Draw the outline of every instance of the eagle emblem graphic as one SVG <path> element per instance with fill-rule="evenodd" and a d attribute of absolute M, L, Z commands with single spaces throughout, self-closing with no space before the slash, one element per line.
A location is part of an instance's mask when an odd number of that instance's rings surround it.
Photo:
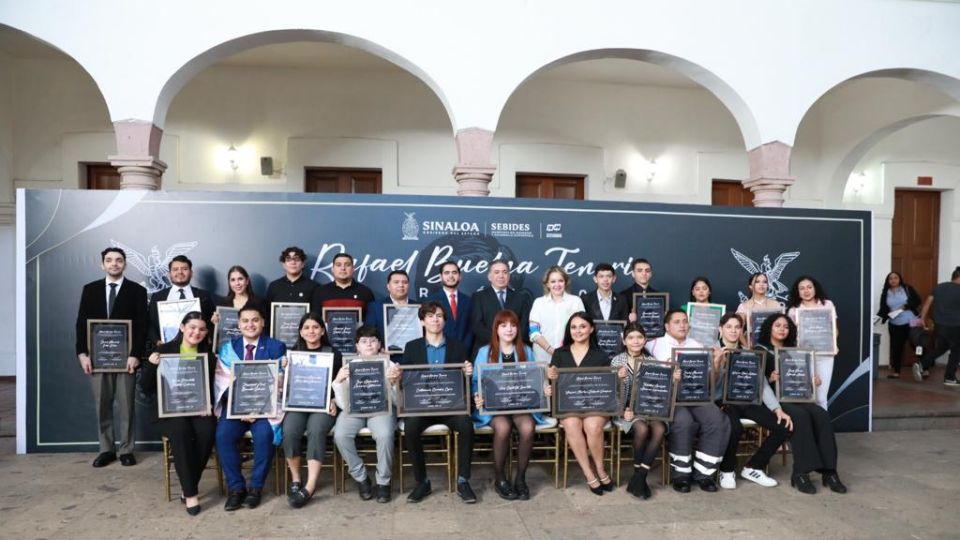
<path fill-rule="evenodd" d="M 127 256 L 127 261 L 142 274 L 147 278 L 146 282 L 140 282 L 147 290 L 149 295 L 171 286 L 168 273 L 168 265 L 174 257 L 188 253 L 198 245 L 198 241 L 176 243 L 169 247 L 162 257 L 157 245 L 152 246 L 149 254 L 145 255 L 134 249 L 118 241 L 111 239 L 111 245 L 123 249 Z"/>
<path fill-rule="evenodd" d="M 784 302 L 788 301 L 789 288 L 780 281 L 781 276 L 786 266 L 800 256 L 800 251 L 781 253 L 772 264 L 768 254 L 763 255 L 761 263 L 758 263 L 732 247 L 730 251 L 734 258 L 748 274 L 762 272 L 767 276 L 769 284 L 767 296 Z M 741 303 L 749 298 L 742 292 L 738 292 Z"/>

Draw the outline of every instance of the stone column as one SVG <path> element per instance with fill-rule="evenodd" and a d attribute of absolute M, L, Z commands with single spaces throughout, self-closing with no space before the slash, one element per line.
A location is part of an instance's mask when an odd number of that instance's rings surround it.
<path fill-rule="evenodd" d="M 453 169 L 453 173 L 458 185 L 457 193 L 461 196 L 489 196 L 489 184 L 496 170 L 496 166 L 492 164 L 492 152 L 493 132 L 479 128 L 467 128 L 457 132 L 455 139 L 458 158 L 457 164 Z"/>
<path fill-rule="evenodd" d="M 744 187 L 751 190 L 754 195 L 754 207 L 782 207 L 784 202 L 783 194 L 794 182 L 796 178 L 789 175 L 789 170 L 791 147 L 779 141 L 774 141 L 760 146 L 749 151 L 748 155 L 750 175 L 743 183 Z"/>
<path fill-rule="evenodd" d="M 161 178 L 168 165 L 159 159 L 159 150 L 162 134 L 162 130 L 151 122 L 139 120 L 124 120 L 114 122 L 118 153 L 108 157 L 112 165 L 118 168 L 122 178 L 120 189 L 159 190 L 161 185 Z"/>

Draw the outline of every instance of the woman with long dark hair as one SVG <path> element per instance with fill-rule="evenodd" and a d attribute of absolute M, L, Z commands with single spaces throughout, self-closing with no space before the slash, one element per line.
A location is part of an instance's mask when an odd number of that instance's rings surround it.
<path fill-rule="evenodd" d="M 791 288 L 788 304 L 789 308 L 787 313 L 790 319 L 796 324 L 798 323 L 798 308 L 828 308 L 833 310 L 834 325 L 836 325 L 836 313 L 835 306 L 830 300 L 823 286 L 814 278 L 808 275 L 802 275 L 795 280 Z M 816 364 L 817 373 L 823 384 L 817 393 L 817 402 L 823 409 L 828 409 L 828 396 L 834 368 L 835 354 L 817 353 L 816 358 Z"/>
<path fill-rule="evenodd" d="M 880 299 L 877 315 L 881 318 L 881 322 L 887 322 L 889 335 L 889 354 L 890 368 L 886 377 L 895 379 L 899 378 L 902 365 L 903 351 L 910 337 L 911 329 L 916 328 L 922 329 L 922 322 L 918 317 L 921 304 L 921 298 L 915 289 L 904 281 L 902 277 L 898 272 L 892 271 L 886 276 Z M 922 380 L 922 368 L 919 361 L 915 363 L 920 372 L 919 380 Z"/>
<path fill-rule="evenodd" d="M 203 415 L 156 419 L 161 433 L 168 438 L 172 450 L 174 464 L 181 487 L 181 500 L 186 506 L 187 513 L 195 517 L 200 511 L 198 486 L 215 442 L 217 419 L 212 413 Z M 209 397 L 214 395 L 213 383 L 217 360 L 210 348 L 207 325 L 201 313 L 194 311 L 186 314 L 182 320 L 178 333 L 174 339 L 160 345 L 143 366 L 139 382 L 142 391 L 148 396 L 157 393 L 157 372 L 161 354 L 206 355 L 209 378 Z"/>
<path fill-rule="evenodd" d="M 703 276 L 697 276 L 691 282 L 688 302 L 681 305 L 680 309 L 687 312 L 687 303 L 712 303 L 712 286 L 710 280 Z"/>
<path fill-rule="evenodd" d="M 524 414 L 480 415 L 479 410 L 484 406 L 478 383 L 479 366 L 486 364 L 509 363 L 535 361 L 531 347 L 524 345 L 520 339 L 519 318 L 512 310 L 502 310 L 496 314 L 493 323 L 490 344 L 480 348 L 475 358 L 472 379 L 472 388 L 477 409 L 472 412 L 475 428 L 490 425 L 494 432 L 493 451 L 494 455 L 495 477 L 494 488 L 499 497 L 508 500 L 528 500 L 530 496 L 525 479 L 525 474 L 532 451 L 535 427 L 552 421 L 555 426 L 556 421 L 545 417 L 541 414 Z M 518 435 L 517 470 L 512 486 L 506 479 L 504 470 L 509 457 L 510 436 L 514 428 Z M 544 391 L 547 396 L 551 395 L 551 387 L 546 383 Z"/>
<path fill-rule="evenodd" d="M 227 295 L 218 300 L 217 306 L 240 309 L 250 303 L 258 306 L 261 312 L 267 312 L 269 306 L 266 306 L 262 299 L 258 298 L 253 292 L 249 274 L 243 266 L 235 265 L 230 267 L 227 273 L 228 291 Z M 220 324 L 220 314 L 215 312 L 211 318 L 212 324 Z"/>
<path fill-rule="evenodd" d="M 816 471 L 822 474 L 823 485 L 838 493 L 846 493 L 847 489 L 837 475 L 837 447 L 832 423 L 827 411 L 816 403 L 781 403 L 782 407 L 793 421 L 793 432 L 791 442 L 794 458 L 791 485 L 803 493 L 812 494 L 816 493 L 816 488 L 809 478 L 810 473 Z M 796 347 L 797 329 L 793 321 L 785 314 L 776 314 L 766 319 L 761 327 L 758 348 L 765 351 L 773 357 L 778 349 Z M 780 375 L 776 370 L 776 362 L 768 362 L 765 371 L 770 382 L 776 382 Z M 817 387 L 817 394 L 823 389 L 821 378 L 817 375 L 814 381 Z"/>

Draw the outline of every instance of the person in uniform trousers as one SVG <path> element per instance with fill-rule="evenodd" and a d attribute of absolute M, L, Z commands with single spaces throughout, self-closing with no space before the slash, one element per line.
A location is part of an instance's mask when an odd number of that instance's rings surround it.
<path fill-rule="evenodd" d="M 180 499 L 189 515 L 196 516 L 201 511 L 198 486 L 214 445 L 217 421 L 215 416 L 209 413 L 193 416 L 157 418 L 154 410 L 153 415 L 161 433 L 168 438 L 172 452 L 174 464 L 181 487 Z M 160 345 L 143 365 L 139 384 L 145 395 L 150 396 L 157 394 L 157 373 L 161 354 L 175 354 L 187 357 L 206 353 L 209 375 L 215 374 L 217 359 L 210 349 L 209 330 L 201 312 L 194 311 L 186 314 L 181 322 L 177 336 L 169 342 Z M 210 376 L 208 400 L 214 394 L 214 377 Z"/>
<path fill-rule="evenodd" d="M 324 308 L 331 308 L 348 307 L 361 309 L 361 321 L 367 314 L 367 305 L 375 301 L 373 293 L 368 287 L 354 279 L 354 259 L 349 253 L 339 253 L 333 257 L 331 265 L 331 272 L 334 278 L 332 282 L 316 287 L 310 300 L 312 311 L 322 314 Z"/>
<path fill-rule="evenodd" d="M 634 304 L 634 294 L 640 293 L 641 294 L 659 292 L 650 285 L 653 275 L 652 265 L 647 259 L 641 258 L 637 258 L 632 262 L 631 271 L 634 282 L 628 287 L 621 291 L 620 295 L 624 297 L 629 307 L 628 322 L 636 322 L 636 307 Z"/>
<path fill-rule="evenodd" d="M 163 301 L 188 300 L 198 298 L 200 302 L 200 310 L 209 326 L 215 309 L 215 305 L 210 294 L 205 290 L 191 285 L 192 275 L 192 261 L 184 255 L 179 255 L 170 260 L 168 265 L 169 277 L 172 286 L 161 290 L 153 294 L 150 298 L 149 314 L 150 320 L 148 332 L 151 347 L 157 346 L 168 339 L 160 334 L 158 308 L 158 302 Z"/>
<path fill-rule="evenodd" d="M 126 254 L 121 248 L 109 247 L 101 252 L 102 268 L 106 276 L 85 285 L 82 291 L 76 321 L 76 354 L 83 372 L 90 377 L 98 420 L 99 454 L 93 462 L 93 467 L 104 467 L 118 458 L 114 440 L 114 401 L 120 414 L 117 419 L 120 436 L 119 452 L 121 464 L 125 466 L 135 465 L 134 449 L 135 371 L 139 365 L 139 359 L 144 353 L 148 323 L 146 290 L 141 285 L 125 279 L 123 274 L 126 264 Z M 126 362 L 127 373 L 94 373 L 88 345 L 87 322 L 91 319 L 106 319 L 127 320 L 131 321 L 130 345 L 131 349 Z"/>
<path fill-rule="evenodd" d="M 396 270 L 388 273 L 386 287 L 388 294 L 386 298 L 372 302 L 368 306 L 365 324 L 376 328 L 380 336 L 385 336 L 384 305 L 404 305 L 414 303 L 408 298 L 409 288 L 409 278 L 407 273 L 402 270 Z M 387 347 L 386 342 L 382 346 Z"/>
<path fill-rule="evenodd" d="M 255 509 L 262 501 L 262 490 L 273 459 L 274 447 L 280 444 L 282 436 L 282 413 L 275 418 L 249 418 L 233 419 L 227 418 L 227 402 L 232 380 L 231 366 L 235 360 L 277 360 L 278 371 L 282 371 L 282 361 L 286 353 L 286 347 L 283 342 L 264 335 L 265 318 L 257 306 L 249 305 L 241 309 L 239 316 L 239 325 L 242 335 L 221 345 L 215 379 L 215 412 L 218 418 L 216 434 L 216 447 L 221 467 L 228 485 L 228 494 L 224 509 L 232 512 L 244 506 Z M 241 471 L 241 457 L 237 446 L 248 430 L 251 434 L 254 454 L 254 465 L 248 489 Z"/>
<path fill-rule="evenodd" d="M 530 345 L 529 330 L 529 315 L 532 304 L 532 300 L 526 291 L 509 288 L 510 268 L 506 261 L 498 259 L 489 263 L 488 279 L 490 285 L 473 294 L 471 299 L 470 324 L 474 337 L 474 341 L 471 358 L 475 357 L 480 347 L 489 344 L 492 334 L 492 327 L 495 316 L 500 310 L 509 309 L 518 315 L 520 323 L 521 341 Z"/>
<path fill-rule="evenodd" d="M 596 321 L 620 320 L 627 321 L 629 317 L 631 300 L 624 295 L 613 291 L 613 287 L 616 281 L 616 271 L 609 263 L 600 263 L 595 267 L 593 281 L 597 286 L 595 290 L 583 293 L 580 297 L 586 311 Z"/>
<path fill-rule="evenodd" d="M 477 498 L 469 483 L 473 448 L 474 424 L 468 413 L 443 416 L 414 416 L 404 418 L 404 441 L 411 458 L 416 485 L 407 498 L 408 502 L 418 503 L 432 492 L 430 481 L 427 477 L 422 435 L 423 431 L 432 425 L 443 424 L 459 435 L 459 444 L 457 455 L 459 475 L 457 479 L 457 492 L 463 502 L 469 504 L 477 503 Z M 444 311 L 439 303 L 430 301 L 421 305 L 418 315 L 424 330 L 424 337 L 408 342 L 398 364 L 403 365 L 446 364 L 462 364 L 466 377 L 472 376 L 473 367 L 462 344 L 455 340 L 446 338 L 443 333 L 444 325 Z M 394 365 L 387 374 L 392 385 L 399 383 L 400 369 Z M 466 396 L 469 400 L 469 388 L 465 388 Z"/>
<path fill-rule="evenodd" d="M 461 273 L 458 264 L 453 261 L 447 261 L 440 266 L 440 276 L 442 288 L 429 295 L 426 300 L 439 302 L 444 309 L 445 319 L 444 335 L 448 338 L 461 342 L 466 350 L 472 351 L 474 338 L 470 322 L 471 304 L 471 297 L 459 290 L 461 279 Z"/>
<path fill-rule="evenodd" d="M 725 414 L 713 403 L 703 405 L 676 407 L 673 421 L 670 426 L 669 445 L 670 464 L 673 472 L 673 489 L 683 494 L 690 491 L 691 477 L 705 492 L 717 492 L 714 476 L 728 443 L 730 432 L 730 424 Z M 672 360 L 673 350 L 677 348 L 704 348 L 702 344 L 688 337 L 689 323 L 686 313 L 678 309 L 671 309 L 665 314 L 664 321 L 666 335 L 649 341 L 646 348 L 659 362 Z M 695 453 L 694 441 L 698 440 Z"/>

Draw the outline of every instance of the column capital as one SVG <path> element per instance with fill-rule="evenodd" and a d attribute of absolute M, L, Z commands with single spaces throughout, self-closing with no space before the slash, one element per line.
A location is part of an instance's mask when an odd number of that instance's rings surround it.
<path fill-rule="evenodd" d="M 458 184 L 457 195 L 466 196 L 489 196 L 489 184 L 496 170 L 496 166 L 492 163 L 493 143 L 493 132 L 480 128 L 467 128 L 457 131 L 455 139 L 458 160 L 453 170 L 453 174 Z"/>
<path fill-rule="evenodd" d="M 115 155 L 108 157 L 112 165 L 116 167 L 121 175 L 121 189 L 159 190 L 163 173 L 167 168 L 167 164 L 149 156 L 123 156 Z"/>
<path fill-rule="evenodd" d="M 754 207 L 782 207 L 784 203 L 783 193 L 795 182 L 795 178 L 789 174 L 789 167 L 792 148 L 778 140 L 762 145 L 753 149 L 748 152 L 749 172 L 749 177 L 743 181 L 743 186 L 754 193 Z"/>

